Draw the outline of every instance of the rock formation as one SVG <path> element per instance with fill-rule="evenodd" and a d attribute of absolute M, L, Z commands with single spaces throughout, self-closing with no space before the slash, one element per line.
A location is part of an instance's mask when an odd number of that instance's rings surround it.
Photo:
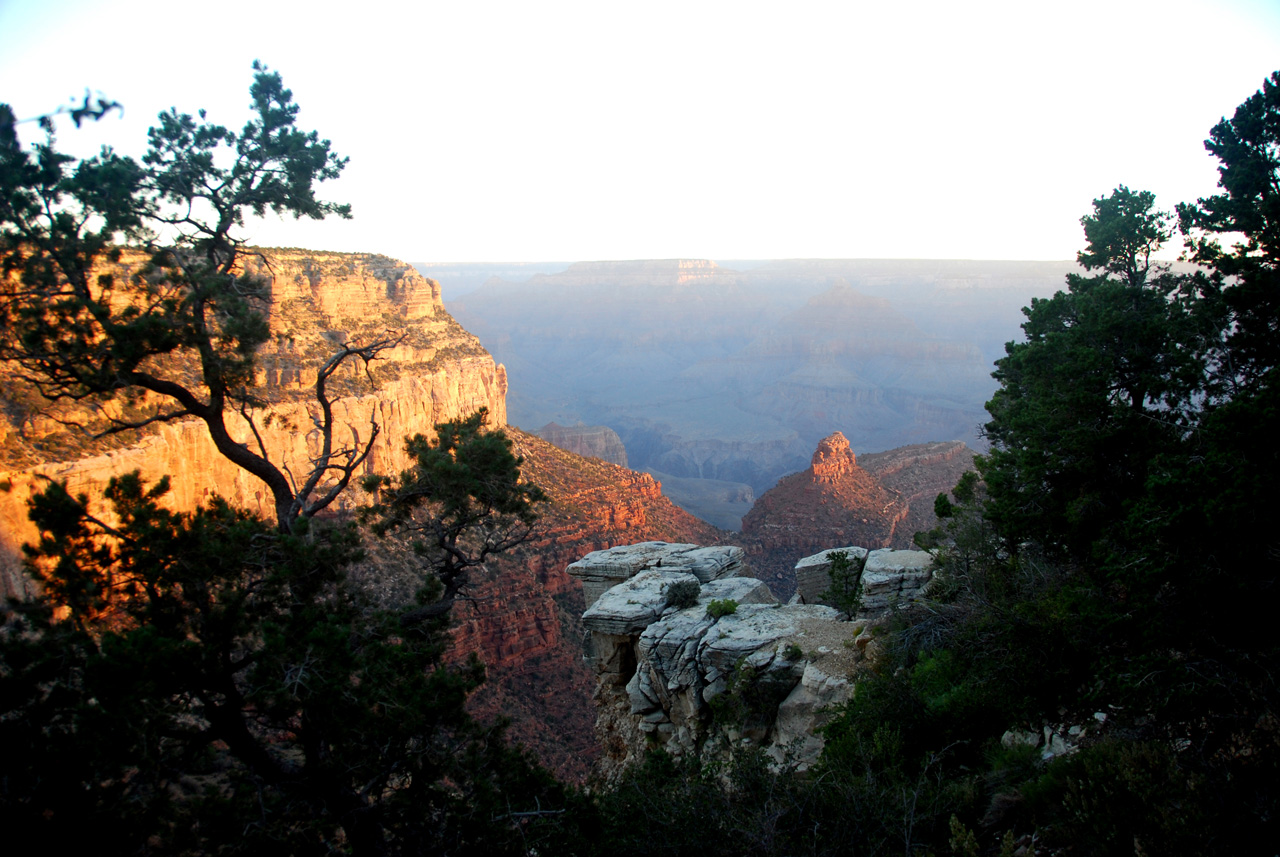
<path fill-rule="evenodd" d="M 587 553 L 634 541 L 716 542 L 722 534 L 669 502 L 653 478 L 594 458 L 584 458 L 561 449 L 533 435 L 508 427 L 516 452 L 523 457 L 522 475 L 545 489 L 552 499 L 542 510 L 536 540 L 489 562 L 489 575 L 472 589 L 473 600 L 455 607 L 453 625 L 457 656 L 475 651 L 488 668 L 488 679 L 469 703 L 473 713 L 485 718 L 503 716 L 513 721 L 508 732 L 562 778 L 580 782 L 601 752 L 591 727 L 596 715 L 591 699 L 596 680 L 584 659 L 581 616 L 585 606 L 581 586 L 565 571 L 567 566 Z"/>
<path fill-rule="evenodd" d="M 856 467 L 856 459 L 846 438 L 838 431 L 820 441 L 811 461 L 812 478 L 815 484 L 836 484 L 841 478 L 853 473 Z"/>
<path fill-rule="evenodd" d="M 561 448 L 585 457 L 594 457 L 624 467 L 628 465 L 625 447 L 616 432 L 606 426 L 563 426 L 551 421 L 536 432 L 538 436 Z"/>
<path fill-rule="evenodd" d="M 582 623 L 590 633 L 592 654 L 597 674 L 597 731 L 605 752 L 598 770 L 610 779 L 652 747 L 661 747 L 673 755 L 720 761 L 742 746 L 761 746 L 775 761 L 809 765 L 823 746 L 817 730 L 827 720 L 829 707 L 849 699 L 856 665 L 872 650 L 869 626 L 883 617 L 897 601 L 913 598 L 929 578 L 928 555 L 918 552 L 873 551 L 864 570 L 864 595 L 857 622 L 846 621 L 836 608 L 799 599 L 782 606 L 761 581 L 744 576 L 744 551 L 732 546 L 699 548 L 695 545 L 649 542 L 592 553 L 569 566 L 568 572 L 583 581 L 587 604 Z M 697 588 L 696 603 L 687 606 L 676 594 L 677 587 Z M 865 548 L 848 548 L 867 558 Z"/>
<path fill-rule="evenodd" d="M 304 472 L 319 443 L 308 394 L 316 366 L 338 341 L 353 341 L 390 333 L 406 337 L 374 365 L 379 388 L 360 387 L 355 378 L 339 379 L 350 392 L 334 404 L 339 423 L 335 442 L 367 440 L 372 422 L 379 423 L 382 432 L 365 466 L 368 472 L 392 472 L 406 466 L 403 439 L 415 433 L 431 434 L 434 424 L 488 407 L 491 425 L 506 425 L 506 370 L 445 312 L 437 285 L 404 263 L 381 256 L 264 249 L 249 256 L 245 267 L 269 279 L 268 320 L 275 338 L 259 352 L 260 393 L 270 404 L 270 419 L 260 414 L 259 427 L 266 448 L 295 472 Z M 167 423 L 102 442 L 87 442 L 85 431 L 67 428 L 59 419 L 75 419 L 104 427 L 92 411 L 51 407 L 7 375 L 0 411 L 0 482 L 10 487 L 0 495 L 0 595 L 14 595 L 27 591 L 18 560 L 20 545 L 36 536 L 26 517 L 26 499 L 43 488 L 44 477 L 67 482 L 71 491 L 99 495 L 108 478 L 138 469 L 151 482 L 167 474 L 173 483 L 168 503 L 188 510 L 217 492 L 236 505 L 270 516 L 271 500 L 263 485 L 217 453 L 199 421 Z M 144 260 L 139 254 L 124 257 L 119 275 L 126 276 Z M 253 440 L 246 422 L 230 418 L 231 429 L 247 441 Z M 129 407 L 113 401 L 107 407 Z"/>
<path fill-rule="evenodd" d="M 937 522 L 932 508 L 937 495 L 953 488 L 961 474 L 972 467 L 973 451 L 960 441 L 922 444 L 856 457 L 843 433 L 835 432 L 819 442 L 807 470 L 782 478 L 775 487 L 761 495 L 743 519 L 741 536 L 735 540 L 746 549 L 754 568 L 780 597 L 788 597 L 795 588 L 794 570 L 798 558 L 809 555 L 834 542 L 872 547 L 911 548 L 914 532 L 930 529 Z"/>
<path fill-rule="evenodd" d="M 536 541 L 490 563 L 488 578 L 478 579 L 453 616 L 453 658 L 477 652 L 489 668 L 489 682 L 470 700 L 473 711 L 483 717 L 501 714 L 512 718 L 510 732 L 564 778 L 581 779 L 598 750 L 592 737 L 591 675 L 582 662 L 581 590 L 563 569 L 585 553 L 619 543 L 652 539 L 715 542 L 720 533 L 668 502 L 653 477 L 563 451 L 531 435 L 508 428 L 517 452 L 525 458 L 523 474 L 551 494 Z M 296 468 L 314 441 L 306 401 L 317 363 L 330 353 L 333 343 L 391 332 L 406 338 L 373 366 L 378 390 L 363 389 L 350 378 L 350 392 L 335 405 L 348 432 L 366 438 L 371 414 L 383 431 L 366 469 L 384 472 L 404 467 L 403 437 L 416 433 L 431 434 L 434 424 L 488 408 L 491 426 L 506 424 L 506 371 L 442 309 L 438 285 L 402 263 L 382 256 L 265 249 L 246 264 L 270 279 L 269 323 L 275 337 L 259 352 L 260 392 L 276 416 L 261 430 L 269 451 Z M 0 414 L 0 483 L 10 486 L 0 497 L 0 581 L 4 594 L 22 593 L 28 584 L 18 569 L 18 547 L 35 536 L 26 517 L 25 499 L 41 487 L 41 475 L 67 481 L 72 491 L 98 496 L 109 477 L 138 468 L 148 480 L 168 474 L 174 483 L 168 502 L 188 510 L 216 491 L 240 506 L 270 513 L 266 491 L 215 452 L 198 421 L 163 424 L 130 438 L 116 437 L 93 443 L 48 416 L 47 408 L 5 375 Z M 417 588 L 412 553 L 391 542 L 374 542 L 367 563 L 356 571 L 371 590 L 391 603 Z M 125 273 L 142 258 L 125 256 Z M 86 411 L 71 415 L 92 422 L 96 415 Z M 348 503 L 363 500 L 353 487 Z"/>
<path fill-rule="evenodd" d="M 828 603 L 825 595 L 831 587 L 832 552 L 842 551 L 854 565 L 857 574 L 851 584 L 860 588 L 859 606 L 853 619 L 872 619 L 899 607 L 904 607 L 920 598 L 926 585 L 932 578 L 933 558 L 927 551 L 883 549 L 870 551 L 859 546 L 830 549 L 799 560 L 795 566 L 796 589 L 794 602 L 808 604 Z"/>

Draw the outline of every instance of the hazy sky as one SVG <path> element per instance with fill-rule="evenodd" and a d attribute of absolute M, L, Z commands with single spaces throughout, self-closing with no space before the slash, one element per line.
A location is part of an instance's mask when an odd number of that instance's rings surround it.
<path fill-rule="evenodd" d="M 1080 218 L 1092 200 L 1120 184 L 1153 191 L 1164 207 L 1214 192 L 1215 164 L 1202 149 L 1208 130 L 1280 67 L 1280 3 L 1275 0 L 1004 2 L 583 2 L 362 2 L 0 0 L 0 95 L 22 118 L 51 110 L 91 87 L 125 104 L 126 114 L 80 131 L 60 125 L 60 144 L 90 150 L 104 141 L 138 155 L 156 113 L 171 106 L 237 127 L 246 119 L 251 62 L 258 57 L 280 72 L 300 103 L 302 127 L 316 129 L 351 161 L 342 179 L 325 187 L 326 198 L 353 203 L 354 221 L 255 223 L 248 237 L 259 244 L 379 252 L 414 261 L 500 261 L 556 259 L 870 257 L 1065 259 L 1081 248 Z"/>

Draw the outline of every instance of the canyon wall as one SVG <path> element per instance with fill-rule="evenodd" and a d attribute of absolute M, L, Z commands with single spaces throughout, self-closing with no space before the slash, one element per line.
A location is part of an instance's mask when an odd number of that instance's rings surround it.
<path fill-rule="evenodd" d="M 435 423 L 465 416 L 484 406 L 492 426 L 506 425 L 506 368 L 495 363 L 476 338 L 461 328 L 444 309 L 437 284 L 406 264 L 383 256 L 261 249 L 250 255 L 245 268 L 269 281 L 268 319 L 274 338 L 259 352 L 259 391 L 269 405 L 256 415 L 259 433 L 274 462 L 302 474 L 321 443 L 308 394 L 318 366 L 338 342 L 364 342 L 387 335 L 404 337 L 374 364 L 378 388 L 362 384 L 354 369 L 332 385 L 349 393 L 336 401 L 335 445 L 368 442 L 375 421 L 381 430 L 364 472 L 395 472 L 409 463 L 402 447 L 406 436 L 431 433 Z M 20 546 L 37 535 L 26 517 L 26 501 L 51 479 L 66 482 L 71 492 L 99 496 L 108 479 L 137 469 L 150 482 L 169 475 L 173 487 L 167 501 L 175 508 L 190 509 L 216 492 L 237 505 L 271 517 L 271 497 L 262 484 L 217 453 L 202 423 L 193 419 L 166 423 L 96 442 L 61 419 L 89 423 L 89 431 L 106 427 L 99 411 L 49 406 L 7 374 L 0 409 L 0 483 L 8 487 L 0 496 L 0 594 L 20 595 L 30 586 L 20 570 Z M 228 425 L 242 443 L 254 440 L 247 421 L 231 415 Z M 126 255 L 117 274 L 126 277 L 144 261 L 141 255 Z M 104 410 L 118 414 L 125 405 L 108 401 Z M 358 491 L 352 488 L 342 502 L 356 503 Z"/>

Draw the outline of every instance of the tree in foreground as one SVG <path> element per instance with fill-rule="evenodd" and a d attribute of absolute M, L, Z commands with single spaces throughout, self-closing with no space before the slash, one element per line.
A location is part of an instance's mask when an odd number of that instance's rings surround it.
<path fill-rule="evenodd" d="M 1096 276 L 1068 275 L 1068 290 L 1048 299 L 1032 299 L 1023 328 L 1027 340 L 1009 345 L 994 374 L 1001 386 L 987 407 L 993 417 L 984 429 L 993 446 L 981 469 L 990 490 L 989 515 L 1012 539 L 1032 538 L 1047 548 L 1080 556 L 1115 546 L 1117 521 L 1145 490 L 1153 456 L 1178 442 L 1195 416 L 1204 375 L 1206 336 L 1193 310 L 1197 278 L 1171 274 L 1164 265 L 1153 269 L 1148 257 L 1170 239 L 1170 216 L 1154 208 L 1154 196 L 1122 187 L 1094 202 L 1094 212 L 1082 219 L 1088 244 L 1078 261 Z"/>
<path fill-rule="evenodd" d="M 513 454 L 511 441 L 501 432 L 483 432 L 489 414 L 483 407 L 469 418 L 439 426 L 433 440 L 419 434 L 407 440 L 406 446 L 414 464 L 397 477 L 373 476 L 364 480 L 364 488 L 375 495 L 375 504 L 363 513 L 378 536 L 394 530 L 410 536 L 413 549 L 432 571 L 431 581 L 440 591 L 428 593 L 429 601 L 404 620 L 419 621 L 448 612 L 469 582 L 472 571 L 483 568 L 488 557 L 508 551 L 532 539 L 537 516 L 535 506 L 549 498 L 538 486 L 521 482 L 519 468 L 523 460 Z"/>
<path fill-rule="evenodd" d="M 262 401 L 253 391 L 256 352 L 270 336 L 265 314 L 270 298 L 266 281 L 242 272 L 246 247 L 236 233 L 248 216 L 285 215 L 300 218 L 349 217 L 349 207 L 317 199 L 317 184 L 338 177 L 346 163 L 315 133 L 296 128 L 297 107 L 279 75 L 256 63 L 250 95 L 255 116 L 238 132 L 173 109 L 160 115 L 141 163 L 107 149 L 82 161 L 56 151 L 53 134 L 27 152 L 20 145 L 11 109 L 0 111 L 0 359 L 47 401 L 80 406 L 82 415 L 110 400 L 124 398 L 130 409 L 107 411 L 105 435 L 189 417 L 201 419 L 220 454 L 261 480 L 272 493 L 278 527 L 285 530 L 331 505 L 366 459 L 380 428 L 373 422 L 367 440 L 336 438 L 330 382 L 345 363 L 368 363 L 396 339 L 344 343 L 318 368 L 311 406 L 323 445 L 309 473 L 290 474 L 259 441 L 241 442 L 233 428 L 255 440 Z M 111 269 L 127 244 L 147 251 L 150 262 L 129 277 Z"/>
<path fill-rule="evenodd" d="M 4 631 L 2 646 L 0 740 L 13 751 L 4 755 L 0 807 L 7 828 L 45 842 L 100 843 L 129 852 L 145 844 L 163 851 L 350 851 L 360 854 L 502 851 L 523 846 L 530 819 L 565 802 L 558 785 L 502 740 L 501 729 L 480 727 L 464 711 L 465 698 L 484 678 L 478 661 L 456 668 L 443 662 L 448 639 L 443 611 L 422 618 L 421 608 L 379 609 L 345 571 L 360 554 L 355 529 L 315 521 L 285 533 L 220 501 L 191 513 L 174 513 L 159 506 L 167 485 L 144 486 L 135 474 L 111 481 L 106 493 L 116 524 L 91 513 L 87 497 L 71 497 L 57 484 L 36 499 L 31 512 L 43 538 L 29 549 L 29 567 L 46 596 L 15 608 Z M 489 455 L 504 440 L 499 433 L 480 433 L 474 419 L 438 427 L 442 436 L 453 437 L 458 473 L 495 496 L 520 491 L 514 456 Z M 420 601 L 437 596 L 441 586 L 427 573 L 421 578 Z"/>
<path fill-rule="evenodd" d="M 463 583 L 421 570 L 418 603 L 381 607 L 348 571 L 362 553 L 354 526 L 314 517 L 337 498 L 366 459 L 378 426 L 363 443 L 335 438 L 329 381 L 343 364 L 373 360 L 394 338 L 340 345 L 319 369 L 310 409 L 324 439 L 311 471 L 294 479 L 255 437 L 262 401 L 252 390 L 256 350 L 267 338 L 265 283 L 240 273 L 245 248 L 234 233 L 248 215 L 346 216 L 346 208 L 316 199 L 315 184 L 336 176 L 344 165 L 316 135 L 295 128 L 296 106 L 277 75 L 258 67 L 251 93 L 256 116 L 238 133 L 173 110 L 161 115 L 141 164 L 110 152 L 79 162 L 57 152 L 51 138 L 27 152 L 19 146 L 10 111 L 0 111 L 0 358 L 51 402 L 87 406 L 124 396 L 136 408 L 110 411 L 107 433 L 188 417 L 202 419 L 220 453 L 263 481 L 274 497 L 275 522 L 264 522 L 219 500 L 193 512 L 172 512 L 161 505 L 168 484 L 145 485 L 136 475 L 116 478 L 105 488 L 106 509 L 53 483 L 31 503 L 41 542 L 28 548 L 28 567 L 44 592 L 31 602 L 9 605 L 0 639 L 0 817 L 13 839 L 112 853 L 527 853 L 540 820 L 555 818 L 561 790 L 494 730 L 471 722 L 462 705 L 484 675 L 480 664 L 445 665 L 447 611 L 429 605 Z M 437 426 L 446 448 L 420 440 L 421 463 L 394 484 L 412 492 L 415 528 L 444 515 L 451 552 L 484 545 L 477 557 L 519 543 L 541 492 L 520 482 L 519 463 L 500 432 L 483 432 L 483 415 Z M 132 278 L 112 272 L 125 242 L 148 250 L 150 262 Z M 491 525 L 511 516 L 525 528 L 490 542 Z M 228 420 L 242 419 L 249 443 L 236 441 Z M 455 556 L 438 569 L 466 569 Z"/>
<path fill-rule="evenodd" d="M 1079 259 L 1087 274 L 1068 277 L 1067 289 L 1026 309 L 1025 341 L 1009 344 L 994 373 L 1001 386 L 989 404 L 991 452 L 979 462 L 981 485 L 972 477 L 937 507 L 949 517 L 926 540 L 941 562 L 932 603 L 892 636 L 884 657 L 829 733 L 823 776 L 838 777 L 864 763 L 858 749 L 884 723 L 893 723 L 900 742 L 894 769 L 911 772 L 937 757 L 937 781 L 953 786 L 950 829 L 934 835 L 957 853 L 1012 853 L 1036 834 L 1042 846 L 1084 854 L 1259 854 L 1276 840 L 1280 751 L 1275 728 L 1279 650 L 1271 632 L 1271 604 L 1280 576 L 1275 530 L 1280 424 L 1275 388 L 1275 301 L 1280 245 L 1272 234 L 1280 173 L 1280 77 L 1279 73 L 1212 131 L 1206 147 L 1220 159 L 1223 194 L 1177 209 L 1197 269 L 1175 273 L 1149 259 L 1172 234 L 1173 217 L 1156 209 L 1152 195 L 1122 187 L 1094 201 Z M 1058 756 L 1017 736 L 1077 726 L 1079 751 Z"/>

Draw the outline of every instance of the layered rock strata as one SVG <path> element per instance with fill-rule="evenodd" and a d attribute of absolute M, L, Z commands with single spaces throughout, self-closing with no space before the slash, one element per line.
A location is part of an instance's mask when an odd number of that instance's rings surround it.
<path fill-rule="evenodd" d="M 372 365 L 378 385 L 374 390 L 354 377 L 336 378 L 330 387 L 337 390 L 335 445 L 366 443 L 376 422 L 381 432 L 364 467 L 365 472 L 394 472 L 407 466 L 404 437 L 419 433 L 431 436 L 435 424 L 488 408 L 490 426 L 506 425 L 507 372 L 444 310 L 438 285 L 405 263 L 377 255 L 320 253 L 295 250 L 261 250 L 249 255 L 245 268 L 267 280 L 267 319 L 274 337 L 258 354 L 259 393 L 269 406 L 257 414 L 257 431 L 272 460 L 296 474 L 306 473 L 321 444 L 320 432 L 313 425 L 318 411 L 309 394 L 317 366 L 341 343 L 400 336 L 402 340 Z M 188 511 L 217 492 L 235 505 L 271 517 L 273 505 L 265 486 L 218 454 L 199 420 L 164 423 L 102 441 L 86 441 L 91 432 L 105 427 L 101 413 L 137 418 L 126 409 L 154 406 L 154 402 L 105 402 L 102 411 L 69 410 L 40 399 L 7 374 L 0 404 L 0 482 L 10 489 L 0 494 L 0 595 L 23 595 L 30 585 L 20 571 L 20 545 L 37 537 L 26 516 L 26 501 L 51 479 L 66 482 L 71 492 L 97 497 L 109 478 L 137 470 L 150 482 L 169 475 L 172 487 L 166 503 Z M 256 444 L 252 426 L 234 415 L 227 422 L 239 441 Z M 127 279 L 145 260 L 141 254 L 125 255 L 114 275 Z M 86 424 L 88 431 L 66 427 L 66 420 Z M 346 501 L 354 503 L 355 491 L 348 491 Z"/>
<path fill-rule="evenodd" d="M 618 434 L 612 429 L 606 426 L 588 426 L 584 425 L 564 426 L 551 422 L 539 429 L 536 433 L 545 440 L 563 449 L 585 457 L 592 457 L 625 467 L 628 466 L 626 450 Z"/>
<path fill-rule="evenodd" d="M 678 757 L 722 759 L 741 746 L 761 747 L 776 761 L 806 766 L 816 759 L 823 745 L 817 730 L 827 720 L 829 708 L 850 698 L 854 668 L 868 652 L 868 624 L 883 616 L 896 598 L 911 598 L 919 557 L 894 556 L 908 552 L 881 551 L 864 586 L 863 621 L 851 622 L 833 607 L 815 603 L 779 604 L 763 582 L 740 575 L 746 571 L 739 548 L 647 543 L 596 552 L 569 566 L 568 572 L 596 589 L 608 581 L 623 578 L 590 602 L 583 616 L 597 673 L 597 731 L 605 752 L 598 770 L 611 778 L 655 745 Z M 686 587 L 698 585 L 697 602 L 689 607 L 675 602 L 673 587 Z M 871 563 L 864 547 L 846 549 Z M 807 564 L 817 568 L 825 556 Z"/>

